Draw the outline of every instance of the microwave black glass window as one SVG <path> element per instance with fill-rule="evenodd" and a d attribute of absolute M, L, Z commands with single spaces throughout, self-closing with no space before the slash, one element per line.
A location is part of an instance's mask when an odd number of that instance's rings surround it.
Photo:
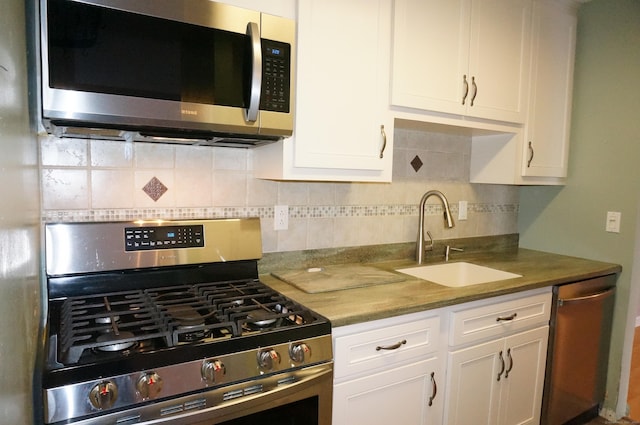
<path fill-rule="evenodd" d="M 248 84 L 244 83 L 251 70 L 251 55 L 246 51 L 248 43 L 246 35 L 139 14 L 79 3 L 67 0 L 49 0 L 48 13 L 49 38 L 48 45 L 50 58 L 49 81 L 52 88 L 197 103 L 230 106 L 246 108 Z"/>

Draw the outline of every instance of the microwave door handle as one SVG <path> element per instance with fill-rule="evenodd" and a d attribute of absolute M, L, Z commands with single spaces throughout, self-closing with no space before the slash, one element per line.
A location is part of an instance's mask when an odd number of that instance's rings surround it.
<path fill-rule="evenodd" d="M 261 42 L 258 24 L 250 21 L 247 25 L 247 29 L 246 34 L 249 36 L 252 50 L 252 68 L 250 90 L 249 106 L 245 111 L 245 121 L 254 123 L 257 120 L 259 108 L 262 80 L 262 55 Z"/>

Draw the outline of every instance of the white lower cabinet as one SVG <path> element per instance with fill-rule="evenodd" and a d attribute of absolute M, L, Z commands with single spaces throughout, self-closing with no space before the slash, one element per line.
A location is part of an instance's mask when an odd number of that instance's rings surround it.
<path fill-rule="evenodd" d="M 455 306 L 448 310 L 450 320 L 444 422 L 449 425 L 536 425 L 540 423 L 551 305 L 551 288 L 511 295 Z"/>
<path fill-rule="evenodd" d="M 391 367 L 387 370 L 357 379 L 350 380 L 334 386 L 333 424 L 358 424 L 379 425 L 400 424 L 423 425 L 439 424 L 442 410 L 442 394 L 439 394 L 438 382 L 444 382 L 440 364 L 440 359 L 435 356 L 429 359 L 398 367 Z"/>
<path fill-rule="evenodd" d="M 370 425 L 404 424 L 413 425 L 536 425 L 540 423 L 551 305 L 551 287 L 461 304 L 445 308 L 342 327 L 333 330 L 334 346 L 334 365 L 333 425 L 365 424 Z"/>
<path fill-rule="evenodd" d="M 441 424 L 444 402 L 442 388 L 445 380 L 443 370 L 444 360 L 439 351 L 442 332 L 439 312 L 431 311 L 423 313 L 402 316 L 334 329 L 335 367 L 333 405 L 333 425 L 353 425 L 357 424 L 378 425 L 400 424 L 423 425 L 434 425 Z"/>
<path fill-rule="evenodd" d="M 446 424 L 451 425 L 492 425 L 539 424 L 548 337 L 548 325 L 538 328 L 455 351 L 449 352 L 447 370 L 449 375 L 446 394 Z"/>

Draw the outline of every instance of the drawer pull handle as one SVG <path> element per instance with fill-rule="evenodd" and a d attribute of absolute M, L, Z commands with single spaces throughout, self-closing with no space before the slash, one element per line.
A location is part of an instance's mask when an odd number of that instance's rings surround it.
<path fill-rule="evenodd" d="M 378 346 L 376 347 L 376 351 L 385 350 L 395 350 L 406 344 L 407 342 L 406 340 L 402 340 L 397 343 L 390 346 Z"/>
<path fill-rule="evenodd" d="M 499 359 L 501 363 L 501 369 L 497 375 L 497 381 L 499 382 L 501 378 L 501 375 L 504 373 L 505 369 L 505 362 L 503 356 L 503 351 L 500 351 L 499 354 Z"/>
<path fill-rule="evenodd" d="M 503 317 L 499 317 L 495 320 L 498 322 L 505 321 L 511 321 L 513 320 L 517 317 L 517 313 L 514 313 L 509 316 Z"/>
<path fill-rule="evenodd" d="M 437 394 L 437 385 L 434 374 L 436 373 L 432 372 L 431 372 L 430 376 L 433 386 L 433 390 L 432 394 L 429 398 L 428 406 L 432 406 L 433 404 L 433 402 Z"/>

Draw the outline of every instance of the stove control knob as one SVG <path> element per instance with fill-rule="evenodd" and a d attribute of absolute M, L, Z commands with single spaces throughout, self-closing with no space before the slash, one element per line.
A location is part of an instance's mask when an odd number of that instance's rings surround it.
<path fill-rule="evenodd" d="M 223 378 L 226 373 L 226 369 L 222 361 L 218 360 L 205 360 L 202 365 L 201 370 L 201 375 L 203 380 L 209 385 L 222 382 Z"/>
<path fill-rule="evenodd" d="M 273 349 L 267 349 L 261 350 L 258 354 L 258 364 L 261 369 L 265 371 L 271 371 L 275 366 L 279 364 L 281 360 L 279 354 Z"/>
<path fill-rule="evenodd" d="M 103 381 L 94 386 L 90 391 L 89 396 L 90 403 L 96 408 L 101 410 L 106 409 L 112 407 L 116 400 L 118 395 L 117 386 L 111 381 Z"/>
<path fill-rule="evenodd" d="M 300 363 L 304 362 L 307 357 L 311 356 L 311 351 L 308 345 L 304 343 L 296 343 L 290 345 L 289 350 L 289 354 L 292 361 L 296 363 Z"/>
<path fill-rule="evenodd" d="M 144 400 L 156 398 L 162 389 L 163 382 L 161 378 L 157 373 L 153 372 L 146 372 L 141 375 L 138 379 L 136 384 L 136 388 L 139 393 Z"/>

